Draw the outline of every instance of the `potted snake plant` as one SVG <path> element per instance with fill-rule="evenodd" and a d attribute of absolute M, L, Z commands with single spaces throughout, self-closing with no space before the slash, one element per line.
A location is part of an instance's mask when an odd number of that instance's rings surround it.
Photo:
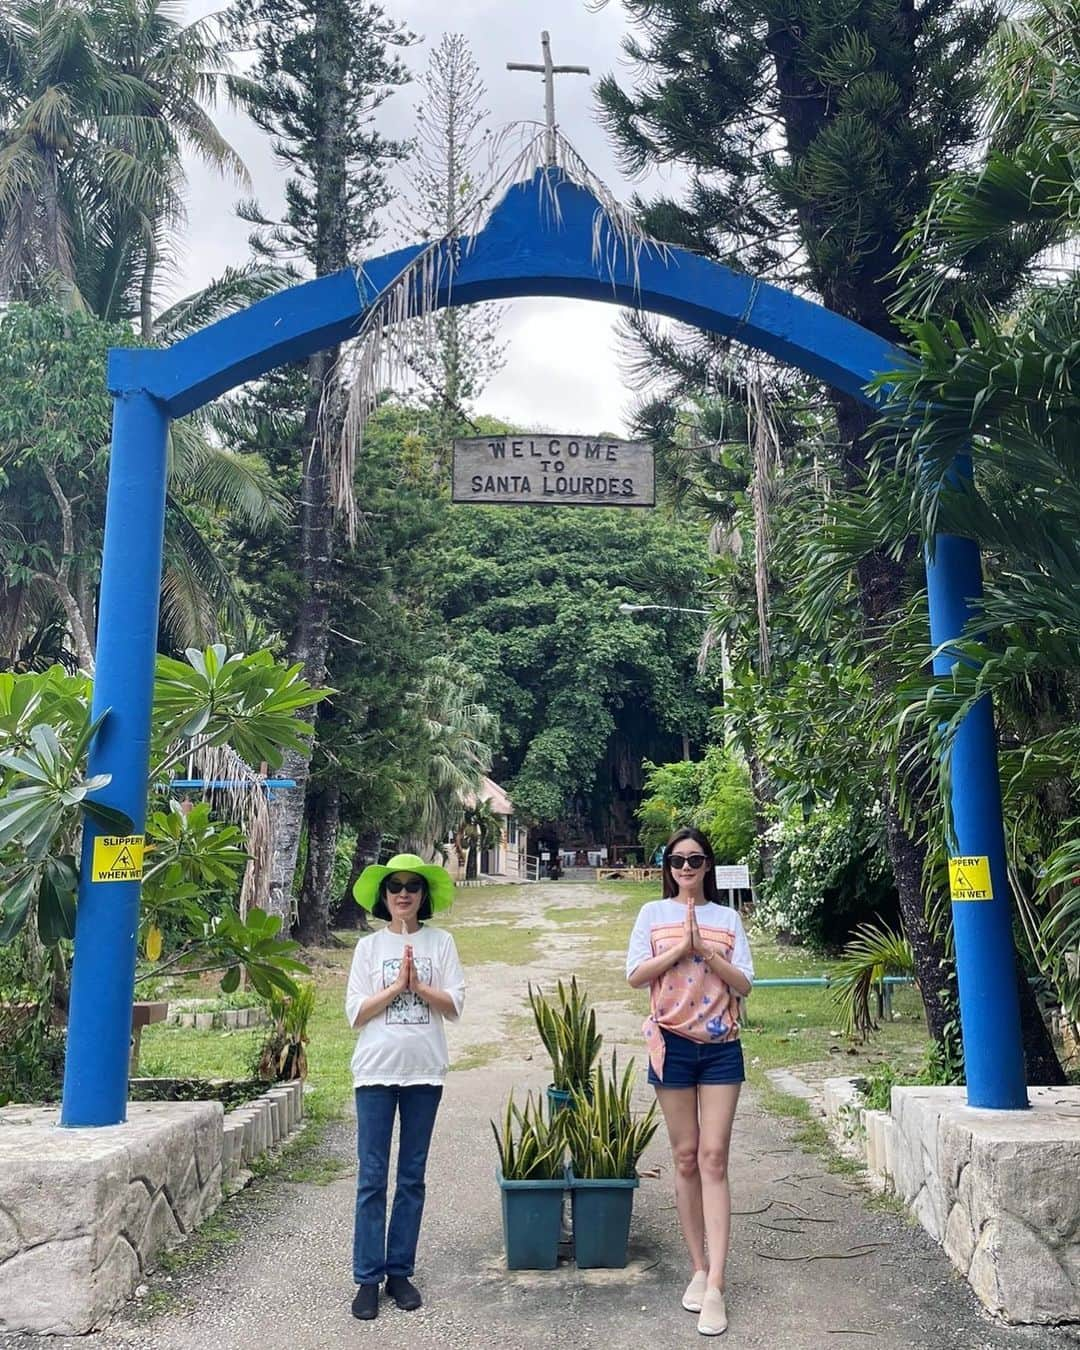
<path fill-rule="evenodd" d="M 640 1185 L 636 1165 L 658 1128 L 659 1120 L 655 1101 L 643 1115 L 634 1112 L 631 1101 L 635 1074 L 634 1061 L 629 1062 L 620 1079 L 614 1052 L 609 1077 L 598 1064 L 593 1078 L 591 1095 L 577 1088 L 572 1092 L 571 1109 L 560 1114 L 570 1159 L 568 1178 L 571 1194 L 575 1262 L 580 1268 L 625 1267 L 634 1190 Z"/>
<path fill-rule="evenodd" d="M 540 1038 L 551 1060 L 553 1077 L 547 1091 L 549 1105 L 552 1111 L 560 1110 L 569 1103 L 574 1090 L 588 1094 L 591 1090 L 591 1074 L 603 1041 L 596 1028 L 596 1017 L 585 993 L 580 990 L 574 976 L 567 991 L 561 980 L 557 983 L 556 1002 L 549 1000 L 539 988 L 528 987 L 529 1001 Z"/>
<path fill-rule="evenodd" d="M 566 1186 L 564 1137 L 559 1114 L 549 1106 L 546 1116 L 542 1104 L 528 1094 L 523 1111 L 516 1105 L 511 1091 L 501 1124 L 491 1121 L 499 1156 L 497 1175 L 501 1191 L 503 1228 L 508 1269 L 554 1269 L 557 1264 L 564 1190 Z"/>

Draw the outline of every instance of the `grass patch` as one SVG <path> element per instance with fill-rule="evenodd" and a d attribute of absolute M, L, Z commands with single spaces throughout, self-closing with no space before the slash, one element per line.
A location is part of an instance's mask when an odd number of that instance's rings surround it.
<path fill-rule="evenodd" d="M 864 1170 L 856 1161 L 840 1153 L 835 1147 L 822 1120 L 812 1111 L 807 1100 L 778 1092 L 767 1085 L 758 1095 L 764 1109 L 770 1113 L 790 1121 L 794 1127 L 790 1136 L 793 1143 L 808 1152 L 818 1155 L 829 1173 L 860 1177 Z"/>
<path fill-rule="evenodd" d="M 491 963 L 525 965 L 536 958 L 541 934 L 540 929 L 511 927 L 496 924 L 479 923 L 453 929 L 454 940 L 464 968 Z"/>
<path fill-rule="evenodd" d="M 135 1305 L 138 1318 L 148 1320 L 165 1314 L 172 1311 L 179 1306 L 179 1301 L 173 1292 L 163 1289 L 152 1289 Z"/>
<path fill-rule="evenodd" d="M 238 1240 L 241 1236 L 241 1230 L 233 1225 L 229 1205 L 223 1205 L 205 1220 L 195 1232 L 180 1245 L 159 1255 L 155 1264 L 160 1272 L 171 1275 L 178 1274 L 218 1253 L 222 1248 Z"/>
<path fill-rule="evenodd" d="M 252 1077 L 260 1046 L 265 1034 L 265 1028 L 232 1030 L 198 1030 L 165 1025 L 158 1023 L 144 1029 L 141 1042 L 139 1074 L 144 1077 L 245 1079 Z"/>
<path fill-rule="evenodd" d="M 504 1053 L 505 1047 L 495 1043 L 485 1043 L 470 1047 L 451 1063 L 451 1071 L 466 1071 L 487 1066 L 497 1061 Z"/>
<path fill-rule="evenodd" d="M 254 1161 L 251 1167 L 253 1175 L 261 1179 L 270 1178 L 281 1181 L 324 1185 L 337 1179 L 351 1170 L 352 1160 L 318 1151 L 326 1130 L 326 1120 L 307 1120 L 301 1131 L 282 1148 L 269 1151 Z"/>

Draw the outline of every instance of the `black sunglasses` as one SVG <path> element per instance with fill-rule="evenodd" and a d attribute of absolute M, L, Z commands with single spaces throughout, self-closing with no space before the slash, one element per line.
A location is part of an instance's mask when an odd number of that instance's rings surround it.
<path fill-rule="evenodd" d="M 673 870 L 678 870 L 687 865 L 695 871 L 701 868 L 707 860 L 703 853 L 695 853 L 686 855 L 671 853 L 668 858 L 669 867 Z"/>
<path fill-rule="evenodd" d="M 404 891 L 410 894 L 416 894 L 421 892 L 423 888 L 423 882 L 419 880 L 402 881 L 398 880 L 388 880 L 386 883 L 386 891 L 391 894 L 397 894 Z"/>

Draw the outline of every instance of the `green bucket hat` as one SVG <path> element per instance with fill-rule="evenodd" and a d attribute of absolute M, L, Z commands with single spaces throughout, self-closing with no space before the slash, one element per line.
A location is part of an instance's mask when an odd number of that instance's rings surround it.
<path fill-rule="evenodd" d="M 439 865 L 424 862 L 422 858 L 412 853 L 403 853 L 390 858 L 386 865 L 373 864 L 366 867 L 354 885 L 353 893 L 357 903 L 370 912 L 374 907 L 378 899 L 380 885 L 385 877 L 397 872 L 411 872 L 420 875 L 427 881 L 431 907 L 434 912 L 446 910 L 452 905 L 454 894 L 454 883 L 447 870 Z"/>

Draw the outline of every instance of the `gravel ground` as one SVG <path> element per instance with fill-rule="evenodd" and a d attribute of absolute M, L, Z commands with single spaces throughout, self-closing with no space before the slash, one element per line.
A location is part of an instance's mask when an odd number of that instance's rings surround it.
<path fill-rule="evenodd" d="M 659 1136 L 644 1163 L 662 1172 L 643 1181 L 635 1203 L 630 1266 L 624 1271 L 507 1273 L 502 1260 L 500 1218 L 488 1119 L 512 1084 L 542 1085 L 543 1073 L 501 1066 L 452 1075 L 435 1135 L 417 1279 L 427 1301 L 422 1310 L 407 1315 L 385 1302 L 377 1323 L 359 1324 L 351 1318 L 350 1243 L 355 1172 L 325 1184 L 260 1181 L 222 1211 L 239 1236 L 173 1278 L 154 1277 L 148 1294 L 125 1310 L 107 1331 L 78 1341 L 89 1350 L 312 1350 L 371 1342 L 384 1350 L 489 1347 L 522 1350 L 559 1345 L 607 1350 L 638 1345 L 661 1347 L 700 1344 L 693 1317 L 678 1306 L 687 1270 L 673 1210 L 669 1165 Z M 992 1324 L 937 1246 L 907 1218 L 872 1206 L 851 1179 L 827 1173 L 819 1159 L 792 1146 L 781 1122 L 762 1111 L 749 1095 L 740 1108 L 733 1151 L 734 1226 L 729 1276 L 729 1347 L 873 1346 L 882 1350 L 968 1350 L 1080 1346 L 1080 1329 L 1011 1329 Z M 353 1155 L 353 1130 L 344 1122 L 330 1129 L 321 1148 L 345 1160 Z M 31 1337 L 0 1338 L 6 1350 L 42 1345 Z"/>
<path fill-rule="evenodd" d="M 660 1350 L 704 1344 L 679 1302 L 688 1274 L 674 1210 L 670 1166 L 662 1128 L 642 1163 L 645 1176 L 635 1198 L 629 1267 L 619 1271 L 506 1272 L 491 1127 L 510 1089 L 544 1088 L 543 1057 L 529 1058 L 520 1031 L 527 979 L 546 983 L 575 968 L 587 980 L 606 963 L 587 937 L 563 932 L 542 917 L 544 905 L 590 903 L 589 887 L 507 887 L 496 899 L 502 921 L 542 930 L 542 940 L 528 968 L 492 964 L 470 969 L 466 1017 L 450 1031 L 452 1059 L 479 1045 L 499 1043 L 500 1058 L 489 1067 L 450 1074 L 429 1162 L 428 1199 L 416 1278 L 427 1302 L 420 1311 L 404 1315 L 386 1301 L 376 1323 L 357 1323 L 351 1316 L 351 1239 L 355 1172 L 352 1122 L 332 1126 L 317 1149 L 344 1167 L 336 1179 L 324 1184 L 262 1178 L 223 1207 L 210 1223 L 232 1235 L 148 1286 L 103 1332 L 78 1339 L 79 1350 L 300 1350 L 372 1344 L 383 1350 L 550 1350 L 617 1350 L 646 1344 Z M 788 1124 L 764 1112 L 749 1092 L 740 1106 L 732 1151 L 733 1239 L 728 1271 L 729 1346 L 793 1350 L 865 1346 L 880 1350 L 1080 1350 L 1080 1329 L 1008 1328 L 992 1323 L 942 1252 L 911 1219 L 872 1202 L 850 1177 L 828 1173 L 820 1158 L 791 1144 Z M 606 1046 L 642 1061 L 639 1013 L 613 997 L 596 1003 Z M 2 1350 L 40 1350 L 40 1338 L 0 1336 Z M 638 1084 L 643 1107 L 652 1090 Z"/>

